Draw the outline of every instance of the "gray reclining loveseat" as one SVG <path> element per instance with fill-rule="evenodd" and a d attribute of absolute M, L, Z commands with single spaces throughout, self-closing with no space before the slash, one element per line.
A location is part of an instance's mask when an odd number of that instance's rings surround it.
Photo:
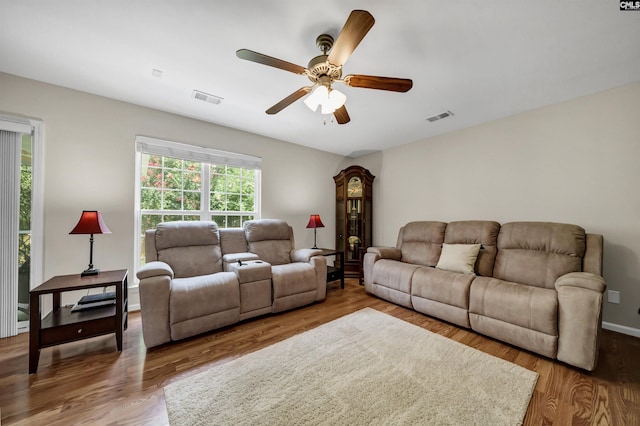
<path fill-rule="evenodd" d="M 246 221 L 243 228 L 218 229 L 216 222 L 200 221 L 184 221 L 160 223 L 155 230 L 146 230 L 145 239 L 146 264 L 137 272 L 144 343 L 148 348 L 171 341 L 182 339 L 235 323 L 242 320 L 274 312 L 280 312 L 324 300 L 326 296 L 326 258 L 320 255 L 321 250 L 295 249 L 293 230 L 285 221 L 271 219 Z"/>

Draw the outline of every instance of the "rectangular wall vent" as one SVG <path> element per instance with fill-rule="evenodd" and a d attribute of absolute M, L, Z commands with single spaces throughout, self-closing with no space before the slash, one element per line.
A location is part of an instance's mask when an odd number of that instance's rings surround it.
<path fill-rule="evenodd" d="M 444 112 L 427 118 L 426 120 L 430 122 L 434 122 L 454 115 L 451 111 L 446 111 Z"/>
<path fill-rule="evenodd" d="M 218 96 L 212 95 L 198 90 L 194 90 L 192 96 L 194 99 L 207 102 L 214 104 L 219 104 L 222 102 L 223 98 Z"/>

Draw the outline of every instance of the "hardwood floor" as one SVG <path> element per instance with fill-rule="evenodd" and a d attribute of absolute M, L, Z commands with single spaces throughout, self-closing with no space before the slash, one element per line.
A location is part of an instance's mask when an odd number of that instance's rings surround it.
<path fill-rule="evenodd" d="M 213 363 L 225 362 L 365 307 L 371 307 L 457 341 L 538 372 L 540 376 L 525 419 L 524 425 L 553 424 L 557 425 L 582 424 L 640 425 L 640 339 L 608 331 L 603 331 L 599 364 L 594 372 L 588 373 L 516 348 L 367 295 L 356 279 L 348 279 L 344 290 L 336 283 L 329 285 L 326 302 L 284 313 L 251 320 L 198 337 L 148 350 L 142 342 L 140 315 L 131 313 L 122 353 L 116 352 L 114 335 L 95 338 L 42 350 L 38 372 L 28 375 L 28 333 L 0 340 L 0 398 L 1 424 L 55 425 L 87 424 L 160 425 L 168 423 L 162 387 L 167 384 L 206 369 Z"/>

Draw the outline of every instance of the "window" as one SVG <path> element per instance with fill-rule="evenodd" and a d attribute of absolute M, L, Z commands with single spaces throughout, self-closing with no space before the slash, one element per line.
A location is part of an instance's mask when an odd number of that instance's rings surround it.
<path fill-rule="evenodd" d="M 214 220 L 220 228 L 231 227 L 240 227 L 247 220 L 259 218 L 260 194 L 260 158 L 143 137 L 136 137 L 137 162 L 136 199 L 137 225 L 138 229 L 136 265 L 145 264 L 144 241 L 144 234 L 147 229 L 154 229 L 159 222 L 183 220 Z"/>

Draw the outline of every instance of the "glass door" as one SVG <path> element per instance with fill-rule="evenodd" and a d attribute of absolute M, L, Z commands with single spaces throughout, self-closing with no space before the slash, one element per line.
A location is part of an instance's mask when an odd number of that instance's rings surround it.
<path fill-rule="evenodd" d="M 18 246 L 18 330 L 28 329 L 29 311 L 29 293 L 31 281 L 31 240 L 32 234 L 31 223 L 32 201 L 32 175 L 33 169 L 32 165 L 33 151 L 32 136 L 28 134 L 23 134 L 22 139 L 20 173 L 20 188 Z"/>

